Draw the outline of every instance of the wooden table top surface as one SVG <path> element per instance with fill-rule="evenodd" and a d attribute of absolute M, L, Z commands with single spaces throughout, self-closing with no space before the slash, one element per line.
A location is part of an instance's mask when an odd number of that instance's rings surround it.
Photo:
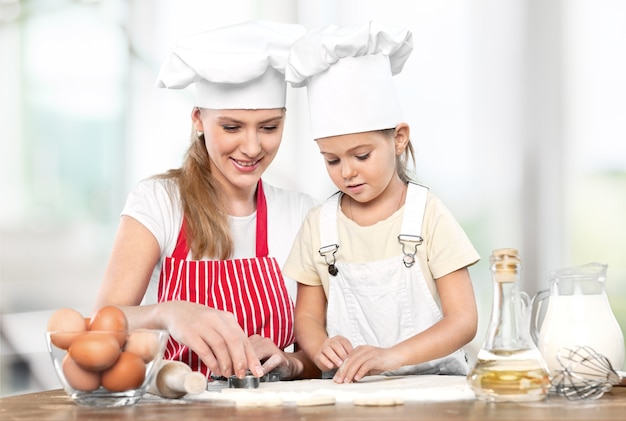
<path fill-rule="evenodd" d="M 529 403 L 487 403 L 476 400 L 445 402 L 413 403 L 386 407 L 368 407 L 345 404 L 311 407 L 297 407 L 293 406 L 244 408 L 228 405 L 197 401 L 170 400 L 162 401 L 141 400 L 135 405 L 118 408 L 93 408 L 77 406 L 62 389 L 0 398 L 0 419 L 5 421 L 14 420 L 104 420 L 183 420 L 187 421 L 212 419 L 229 420 L 248 420 L 259 419 L 312 421 L 317 420 L 448 420 L 529 420 L 533 421 L 552 420 L 626 420 L 626 387 L 616 387 L 598 400 L 572 401 L 556 396 L 549 396 L 545 401 Z"/>

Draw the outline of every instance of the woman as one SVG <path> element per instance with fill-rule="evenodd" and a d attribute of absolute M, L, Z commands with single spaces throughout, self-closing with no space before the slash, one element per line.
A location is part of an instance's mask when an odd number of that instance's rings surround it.
<path fill-rule="evenodd" d="M 289 45 L 305 31 L 300 25 L 261 21 L 253 21 L 201 33 L 181 40 L 161 68 L 157 86 L 177 89 L 196 84 L 196 100 L 191 116 L 193 127 L 191 142 L 182 167 L 143 181 L 131 192 L 123 211 L 111 258 L 97 299 L 96 308 L 114 304 L 125 311 L 131 328 L 165 328 L 171 337 L 164 357 L 180 360 L 209 376 L 245 376 L 247 369 L 259 377 L 276 368 L 283 379 L 308 377 L 315 369 L 301 352 L 282 352 L 293 343 L 293 304 L 280 269 L 304 216 L 314 202 L 309 196 L 276 188 L 261 181 L 261 176 L 274 159 L 281 142 L 285 119 L 286 86 L 284 72 Z"/>

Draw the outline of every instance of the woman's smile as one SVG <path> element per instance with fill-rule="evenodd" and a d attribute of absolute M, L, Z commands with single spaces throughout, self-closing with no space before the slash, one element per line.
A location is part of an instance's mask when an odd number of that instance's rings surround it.
<path fill-rule="evenodd" d="M 231 158 L 231 159 L 235 165 L 240 171 L 245 172 L 252 172 L 258 168 L 260 163 L 261 159 L 256 160 L 252 161 L 244 161 Z"/>

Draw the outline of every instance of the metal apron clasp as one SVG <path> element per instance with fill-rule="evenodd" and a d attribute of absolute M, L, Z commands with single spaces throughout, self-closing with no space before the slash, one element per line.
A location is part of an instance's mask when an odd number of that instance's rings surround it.
<path fill-rule="evenodd" d="M 402 234 L 398 236 L 398 240 L 402 246 L 403 258 L 403 262 L 406 268 L 410 267 L 414 264 L 416 259 L 415 256 L 417 252 L 417 247 L 422 244 L 423 238 L 420 236 L 408 235 Z M 408 243 L 413 243 L 413 252 L 408 251 L 406 250 Z"/>
<path fill-rule="evenodd" d="M 331 244 L 333 245 L 324 246 L 319 249 L 319 254 L 324 257 L 325 261 L 328 266 L 328 271 L 330 275 L 337 276 L 338 270 L 335 265 L 336 261 L 335 254 L 339 247 L 337 244 Z"/>

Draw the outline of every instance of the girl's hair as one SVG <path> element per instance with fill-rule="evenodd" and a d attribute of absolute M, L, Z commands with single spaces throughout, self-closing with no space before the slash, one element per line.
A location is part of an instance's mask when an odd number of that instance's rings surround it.
<path fill-rule="evenodd" d="M 186 221 L 186 233 L 193 260 L 198 260 L 204 257 L 225 260 L 231 256 L 234 248 L 230 232 L 228 220 L 228 214 L 221 188 L 211 173 L 210 159 L 205 144 L 204 134 L 200 133 L 199 135 L 192 126 L 191 144 L 186 153 L 182 167 L 156 176 L 156 178 L 171 179 L 178 185 L 183 214 Z"/>
<path fill-rule="evenodd" d="M 407 183 L 412 180 L 409 164 L 415 165 L 415 154 L 413 146 L 410 140 L 409 140 L 403 154 L 397 156 L 396 161 L 396 166 L 398 174 L 400 178 L 403 182 Z M 394 128 L 380 130 L 383 134 L 391 139 L 395 139 L 395 128 Z"/>

